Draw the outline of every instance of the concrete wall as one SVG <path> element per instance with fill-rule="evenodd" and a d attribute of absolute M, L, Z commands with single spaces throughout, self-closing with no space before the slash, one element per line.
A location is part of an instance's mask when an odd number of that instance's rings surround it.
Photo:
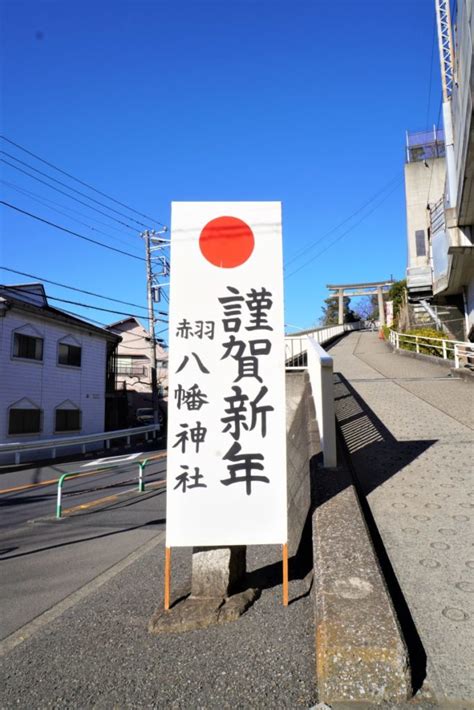
<path fill-rule="evenodd" d="M 6 311 L 4 317 L 0 317 L 0 442 L 6 443 L 10 441 L 50 438 L 55 436 L 55 408 L 68 400 L 82 411 L 82 430 L 77 433 L 86 434 L 104 431 L 106 356 L 106 339 L 63 324 L 56 324 L 46 319 L 17 311 Z M 8 417 L 9 407 L 25 398 L 44 411 L 42 431 L 39 435 L 8 435 Z M 31 361 L 12 358 L 13 331 L 22 327 L 22 332 L 43 337 L 43 361 Z M 57 365 L 58 341 L 68 337 L 74 340 L 68 340 L 82 347 L 82 360 L 80 368 Z"/>
<path fill-rule="evenodd" d="M 288 549 L 290 557 L 296 554 L 301 538 L 304 525 L 311 507 L 311 492 L 310 469 L 312 457 L 320 453 L 319 437 L 310 383 L 307 373 L 301 372 L 286 372 L 287 421 L 287 483 L 288 505 Z"/>
<path fill-rule="evenodd" d="M 414 162 L 405 164 L 405 182 L 407 226 L 408 268 L 421 267 L 430 267 L 428 238 L 429 214 L 427 207 L 428 203 L 432 204 L 439 201 L 444 194 L 445 174 L 445 162 L 443 157 L 424 161 Z M 417 230 L 423 230 L 425 237 L 425 246 L 426 256 L 417 256 L 415 235 Z"/>

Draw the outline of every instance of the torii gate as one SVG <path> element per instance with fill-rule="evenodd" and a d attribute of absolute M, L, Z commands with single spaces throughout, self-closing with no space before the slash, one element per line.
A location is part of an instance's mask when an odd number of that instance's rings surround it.
<path fill-rule="evenodd" d="M 343 324 L 344 320 L 344 296 L 352 297 L 372 295 L 377 294 L 378 302 L 379 316 L 380 326 L 385 325 L 385 315 L 383 297 L 383 293 L 389 290 L 395 281 L 385 281 L 383 282 L 377 282 L 354 284 L 332 285 L 326 285 L 327 289 L 334 292 L 334 296 L 338 296 L 338 324 Z"/>

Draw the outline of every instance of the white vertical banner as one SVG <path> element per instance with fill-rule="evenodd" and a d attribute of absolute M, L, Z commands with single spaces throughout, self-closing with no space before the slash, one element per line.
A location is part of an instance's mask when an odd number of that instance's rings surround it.
<path fill-rule="evenodd" d="M 166 545 L 170 547 L 287 543 L 285 390 L 281 202 L 176 202 L 172 204 L 169 340 L 169 378 Z"/>

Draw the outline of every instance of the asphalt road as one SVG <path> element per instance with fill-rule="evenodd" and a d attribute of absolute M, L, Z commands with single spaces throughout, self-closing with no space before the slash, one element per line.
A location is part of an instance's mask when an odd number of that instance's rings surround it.
<path fill-rule="evenodd" d="M 137 453 L 105 458 L 82 460 L 48 466 L 0 470 L 0 572 L 2 579 L 0 594 L 0 638 L 6 637 L 84 585 L 150 540 L 165 528 L 165 509 L 166 458 L 163 451 L 148 451 L 143 454 Z M 65 472 L 79 472 L 80 476 L 64 481 L 63 518 L 55 519 L 57 480 Z M 138 492 L 138 460 L 152 459 L 145 469 L 145 492 Z"/>

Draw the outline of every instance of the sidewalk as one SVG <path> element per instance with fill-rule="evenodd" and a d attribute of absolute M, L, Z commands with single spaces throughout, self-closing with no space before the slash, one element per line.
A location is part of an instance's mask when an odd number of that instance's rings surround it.
<path fill-rule="evenodd" d="M 473 537 L 474 385 L 453 379 L 446 368 L 393 353 L 373 332 L 351 333 L 330 350 L 334 358 L 336 411 L 338 421 L 362 493 L 368 504 L 369 523 L 372 516 L 394 573 L 394 583 L 399 585 L 399 603 L 406 601 L 404 629 L 419 685 L 423 684 L 423 697 L 432 698 L 441 705 L 453 702 L 463 707 L 474 703 L 474 562 Z"/>
<path fill-rule="evenodd" d="M 262 588 L 262 595 L 238 622 L 180 634 L 153 636 L 147 632 L 148 621 L 158 605 L 162 605 L 164 550 L 162 538 L 158 535 L 153 550 L 148 542 L 144 554 L 124 569 L 121 562 L 101 586 L 67 609 L 1 658 L 0 707 L 49 708 L 205 708 L 211 710 L 231 708 L 310 708 L 316 701 L 313 611 L 311 596 L 311 571 L 306 563 L 290 568 L 290 606 L 282 607 L 281 554 L 278 546 L 248 548 L 248 569 L 260 571 L 249 581 Z M 172 564 L 172 588 L 174 598 L 187 588 L 191 568 L 190 549 L 174 549 Z"/>

